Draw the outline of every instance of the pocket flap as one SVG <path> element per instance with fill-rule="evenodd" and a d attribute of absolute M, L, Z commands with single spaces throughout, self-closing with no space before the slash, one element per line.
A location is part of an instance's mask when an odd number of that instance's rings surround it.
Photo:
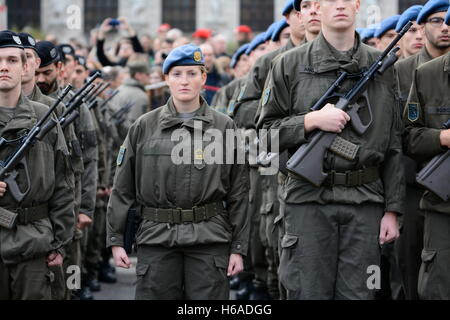
<path fill-rule="evenodd" d="M 149 266 L 149 264 L 142 263 L 138 263 L 136 267 L 136 275 L 139 276 L 145 276 L 148 270 Z"/>
<path fill-rule="evenodd" d="M 433 260 L 436 254 L 436 250 L 423 249 L 421 255 L 421 257 L 423 262 L 429 262 Z"/>
<path fill-rule="evenodd" d="M 215 265 L 217 268 L 226 269 L 228 268 L 228 257 L 218 256 L 214 256 L 214 259 Z"/>
<path fill-rule="evenodd" d="M 282 248 L 289 248 L 293 246 L 298 242 L 298 238 L 297 236 L 285 234 L 283 237 L 282 242 L 281 244 Z"/>

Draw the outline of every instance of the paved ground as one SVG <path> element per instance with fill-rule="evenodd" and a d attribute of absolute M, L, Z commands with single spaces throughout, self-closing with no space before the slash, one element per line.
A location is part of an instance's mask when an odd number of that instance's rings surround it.
<path fill-rule="evenodd" d="M 116 272 L 118 281 L 116 284 L 109 284 L 101 283 L 102 291 L 94 293 L 95 300 L 134 300 L 135 293 L 136 271 L 135 271 L 137 260 L 135 257 L 130 257 L 132 264 L 132 268 L 128 270 L 119 268 L 116 268 Z M 236 292 L 232 291 L 230 296 L 231 300 L 235 300 L 235 293 Z"/>

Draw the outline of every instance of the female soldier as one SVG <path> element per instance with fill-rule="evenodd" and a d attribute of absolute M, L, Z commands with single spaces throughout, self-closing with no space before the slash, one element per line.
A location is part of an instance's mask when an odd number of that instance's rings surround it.
<path fill-rule="evenodd" d="M 229 164 L 206 164 L 206 144 L 201 137 L 219 132 L 226 138 L 225 130 L 236 130 L 230 118 L 211 109 L 200 95 L 207 76 L 202 53 L 196 45 L 186 45 L 173 50 L 165 61 L 163 71 L 172 95 L 167 104 L 143 116 L 132 125 L 118 156 L 116 176 L 107 214 L 108 244 L 112 249 L 116 265 L 127 269 L 131 265 L 123 246 L 123 238 L 128 210 L 136 203 L 140 207 L 143 220 L 137 233 L 138 257 L 136 299 L 203 299 L 219 299 L 224 300 L 229 298 L 229 283 L 227 277 L 237 274 L 243 270 L 243 256 L 247 251 L 249 228 L 246 212 L 248 200 L 248 172 L 245 165 Z M 182 136 L 184 142 L 189 141 L 187 151 L 182 153 L 184 159 L 188 158 L 189 162 L 176 165 L 177 159 L 171 156 L 176 145 L 171 135 Z M 236 157 L 236 148 L 223 153 L 234 153 Z"/>

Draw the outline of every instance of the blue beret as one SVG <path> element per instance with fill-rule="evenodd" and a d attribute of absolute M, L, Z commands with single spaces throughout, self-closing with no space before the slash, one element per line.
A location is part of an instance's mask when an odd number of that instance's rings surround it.
<path fill-rule="evenodd" d="M 301 8 L 300 7 L 302 0 L 295 0 L 294 3 L 294 9 L 298 11 L 300 11 Z"/>
<path fill-rule="evenodd" d="M 281 19 L 283 20 L 278 21 L 275 28 L 274 32 L 273 32 L 271 40 L 275 42 L 279 41 L 280 39 L 281 32 L 286 28 L 290 26 L 289 25 L 288 23 L 285 19 Z"/>
<path fill-rule="evenodd" d="M 447 11 L 450 5 L 449 1 L 447 0 L 429 0 L 423 7 L 417 18 L 417 23 L 420 24 L 424 23 L 427 18 L 431 15 L 435 13 L 440 12 Z"/>
<path fill-rule="evenodd" d="M 384 20 L 380 23 L 380 27 L 375 31 L 374 37 L 376 38 L 380 38 L 388 31 L 392 29 L 395 29 L 399 20 L 400 16 L 401 15 L 394 15 L 396 16 L 392 16 Z"/>
<path fill-rule="evenodd" d="M 247 49 L 245 53 L 248 55 L 253 51 L 260 45 L 266 42 L 265 39 L 265 33 L 261 33 L 254 38 Z"/>
<path fill-rule="evenodd" d="M 285 5 L 282 11 L 282 15 L 285 16 L 289 14 L 290 14 L 290 13 L 294 8 L 294 0 L 287 0 Z"/>
<path fill-rule="evenodd" d="M 12 48 L 10 47 L 24 49 L 24 47 L 19 35 L 14 32 L 7 30 L 5 30 L 0 32 L 0 48 Z"/>
<path fill-rule="evenodd" d="M 242 55 L 245 54 L 245 53 L 249 46 L 249 44 L 244 44 L 233 54 L 232 59 L 230 65 L 230 66 L 233 70 L 235 68 L 237 63 Z"/>
<path fill-rule="evenodd" d="M 365 28 L 360 34 L 361 39 L 363 42 L 369 39 L 374 38 L 374 36 L 376 29 L 372 28 Z"/>
<path fill-rule="evenodd" d="M 265 36 L 264 41 L 267 41 L 271 39 L 274 31 L 276 27 L 277 23 L 278 22 L 275 22 L 271 24 L 265 33 Z"/>
<path fill-rule="evenodd" d="M 170 52 L 163 65 L 163 72 L 166 76 L 172 68 L 176 66 L 188 66 L 193 65 L 204 66 L 204 58 L 201 50 L 197 45 L 189 44 L 176 48 Z"/>
<path fill-rule="evenodd" d="M 445 18 L 445 23 L 450 26 L 450 8 L 449 8 Z"/>
<path fill-rule="evenodd" d="M 414 5 L 409 8 L 401 15 L 396 27 L 396 32 L 399 32 L 405 27 L 408 22 L 412 21 L 416 21 L 419 14 L 423 7 L 424 6 L 418 5 Z"/>
<path fill-rule="evenodd" d="M 356 28 L 356 32 L 361 36 L 361 35 L 365 30 L 365 28 Z"/>

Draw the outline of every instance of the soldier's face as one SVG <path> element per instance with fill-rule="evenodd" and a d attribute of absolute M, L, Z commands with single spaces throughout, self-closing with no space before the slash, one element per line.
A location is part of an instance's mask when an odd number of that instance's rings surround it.
<path fill-rule="evenodd" d="M 27 59 L 27 63 L 28 67 L 26 72 L 22 79 L 22 83 L 28 83 L 33 80 L 35 79 L 35 75 L 36 69 L 40 66 L 41 60 L 33 49 L 25 49 L 25 54 Z"/>
<path fill-rule="evenodd" d="M 27 64 L 22 62 L 21 54 L 23 53 L 23 50 L 16 48 L 2 48 L 0 51 L 0 92 L 8 92 L 16 88 L 21 84 L 22 77 L 24 76 L 27 70 Z"/>
<path fill-rule="evenodd" d="M 291 32 L 294 37 L 298 39 L 303 39 L 305 36 L 305 25 L 304 25 L 301 13 L 295 10 L 292 10 L 288 16 L 287 15 L 286 19 L 290 27 Z"/>
<path fill-rule="evenodd" d="M 302 1 L 300 6 L 301 10 L 300 12 L 301 14 L 304 26 L 307 32 L 314 34 L 318 34 L 321 30 L 321 14 L 319 10 L 320 6 L 318 1 Z"/>
<path fill-rule="evenodd" d="M 235 72 L 235 76 L 238 78 L 240 78 L 246 75 L 250 70 L 249 58 L 247 55 L 243 54 L 238 61 L 236 65 Z"/>
<path fill-rule="evenodd" d="M 60 71 L 60 62 L 58 62 L 58 65 L 54 63 L 50 65 L 43 68 L 39 68 L 36 72 L 36 83 L 43 93 L 47 95 L 51 93 L 50 91 L 51 89 L 54 85 L 57 80 L 58 75 Z"/>
<path fill-rule="evenodd" d="M 66 61 L 64 65 L 65 72 L 67 77 L 70 78 L 72 75 L 75 69 L 76 63 L 75 58 L 71 55 L 65 55 L 65 59 Z"/>
<path fill-rule="evenodd" d="M 88 71 L 82 66 L 78 64 L 77 64 L 73 73 L 72 76 L 71 82 L 74 87 L 78 89 L 82 88 L 88 76 Z"/>
<path fill-rule="evenodd" d="M 440 25 L 435 23 L 426 22 L 423 29 L 426 39 L 435 47 L 439 49 L 446 49 L 450 47 L 450 27 L 444 23 Z M 438 12 L 428 17 L 427 20 L 434 18 L 439 18 L 444 19 L 447 12 Z"/>
<path fill-rule="evenodd" d="M 334 30 L 347 30 L 350 28 L 354 27 L 357 13 L 359 12 L 360 4 L 360 0 L 319 0 L 319 12 L 321 15 L 322 25 Z"/>
<path fill-rule="evenodd" d="M 290 38 L 291 31 L 291 27 L 287 27 L 281 32 L 280 37 L 280 45 L 281 47 L 285 46 L 288 42 Z"/>
<path fill-rule="evenodd" d="M 414 23 L 414 24 L 404 36 L 401 41 L 402 41 L 402 45 L 403 55 L 405 58 L 415 54 L 421 50 L 421 49 L 424 45 L 424 40 L 422 34 L 423 34 L 421 30 L 423 28 L 415 22 Z"/>
<path fill-rule="evenodd" d="M 377 44 L 377 49 L 381 51 L 384 51 L 394 39 L 397 35 L 397 33 L 396 31 L 392 29 L 393 30 L 389 30 L 384 34 L 381 37 L 378 41 Z"/>
<path fill-rule="evenodd" d="M 206 82 L 207 75 L 200 70 L 202 69 L 198 66 L 178 66 L 171 69 L 169 73 L 166 77 L 166 80 L 170 89 L 172 95 L 174 99 L 183 102 L 189 102 L 193 101 L 198 98 L 202 89 Z"/>

